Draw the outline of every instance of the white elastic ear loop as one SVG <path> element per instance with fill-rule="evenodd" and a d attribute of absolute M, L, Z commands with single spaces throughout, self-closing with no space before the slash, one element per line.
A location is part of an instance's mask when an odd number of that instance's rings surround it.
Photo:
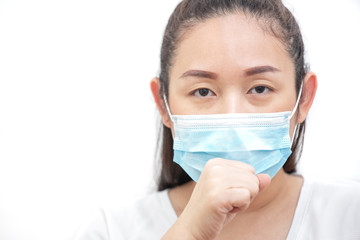
<path fill-rule="evenodd" d="M 303 84 L 302 82 L 301 84 L 298 97 L 294 108 L 290 116 L 290 120 L 292 118 L 296 111 L 300 100 L 301 99 Z"/>
<path fill-rule="evenodd" d="M 297 109 L 299 103 L 300 97 L 301 99 L 302 91 L 303 83 L 301 83 L 301 84 L 298 97 L 294 108 L 290 116 L 290 120 L 292 118 Z M 292 148 L 294 138 L 299 124 L 296 124 L 294 129 L 291 141 L 291 146 Z"/>
<path fill-rule="evenodd" d="M 297 130 L 299 124 L 296 124 L 295 126 L 291 140 L 291 149 L 293 145 L 293 141 L 295 137 L 295 134 Z"/>
<path fill-rule="evenodd" d="M 165 105 L 166 108 L 172 122 L 174 122 L 173 117 L 170 110 L 167 100 L 166 96 L 165 95 L 164 93 L 163 97 Z"/>

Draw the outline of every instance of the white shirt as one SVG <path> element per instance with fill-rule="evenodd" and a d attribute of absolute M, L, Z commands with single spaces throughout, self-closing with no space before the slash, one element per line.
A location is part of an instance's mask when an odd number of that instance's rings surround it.
<path fill-rule="evenodd" d="M 316 180 L 309 178 L 304 178 L 304 182 L 299 199 L 291 227 L 286 240 L 360 240 L 360 183 L 348 181 L 330 181 Z M 159 240 L 175 222 L 177 217 L 169 199 L 167 190 L 151 194 L 134 202 L 131 206 L 102 209 L 98 217 L 94 219 L 91 223 L 80 231 L 75 239 L 78 240 Z"/>

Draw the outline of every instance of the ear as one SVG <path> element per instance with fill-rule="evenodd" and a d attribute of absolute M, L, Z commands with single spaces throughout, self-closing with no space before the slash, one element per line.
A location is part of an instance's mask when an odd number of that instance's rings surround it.
<path fill-rule="evenodd" d="M 170 128 L 172 127 L 172 122 L 168 113 L 166 109 L 163 97 L 160 92 L 161 87 L 160 80 L 160 79 L 156 77 L 151 80 L 150 85 L 151 91 L 158 110 L 162 119 L 163 124 L 167 127 Z"/>
<path fill-rule="evenodd" d="M 314 100 L 317 89 L 318 84 L 316 75 L 312 72 L 308 72 L 305 77 L 303 83 L 302 93 L 298 109 L 299 107 L 297 118 L 297 123 L 302 123 L 306 118 Z"/>

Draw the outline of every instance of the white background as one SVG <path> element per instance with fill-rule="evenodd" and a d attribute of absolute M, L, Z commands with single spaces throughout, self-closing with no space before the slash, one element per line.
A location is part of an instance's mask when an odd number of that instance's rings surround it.
<path fill-rule="evenodd" d="M 81 0 L 0 0 L 0 240 L 7 240 L 58 240 L 70 239 L 78 227 L 89 218 L 96 207 L 116 203 L 125 203 L 151 190 L 153 185 L 154 153 L 156 138 L 156 112 L 149 88 L 149 80 L 158 74 L 160 46 L 163 31 L 167 21 L 178 0 L 143 0 L 139 1 Z M 359 123 L 360 83 L 359 71 L 360 41 L 360 4 L 358 0 L 329 0 L 325 1 L 303 0 L 289 0 L 291 6 L 299 20 L 304 33 L 309 61 L 319 80 L 318 93 L 308 120 L 308 126 L 304 154 L 301 163 L 301 172 L 318 176 L 347 178 L 360 181 Z"/>

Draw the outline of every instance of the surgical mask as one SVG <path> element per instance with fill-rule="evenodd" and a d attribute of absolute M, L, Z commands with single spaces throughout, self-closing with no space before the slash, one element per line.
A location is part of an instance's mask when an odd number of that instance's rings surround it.
<path fill-rule="evenodd" d="M 166 108 L 173 123 L 174 131 L 174 142 L 173 146 L 174 154 L 173 161 L 180 165 L 183 169 L 193 180 L 197 182 L 204 167 L 207 161 L 214 158 L 219 158 L 244 162 L 255 168 L 255 174 L 266 173 L 272 178 L 276 175 L 292 152 L 291 150 L 292 142 L 289 135 L 290 120 L 296 111 L 301 94 L 302 86 L 293 111 L 280 112 L 276 113 L 240 113 L 197 115 L 172 115 L 165 96 L 164 97 Z"/>

